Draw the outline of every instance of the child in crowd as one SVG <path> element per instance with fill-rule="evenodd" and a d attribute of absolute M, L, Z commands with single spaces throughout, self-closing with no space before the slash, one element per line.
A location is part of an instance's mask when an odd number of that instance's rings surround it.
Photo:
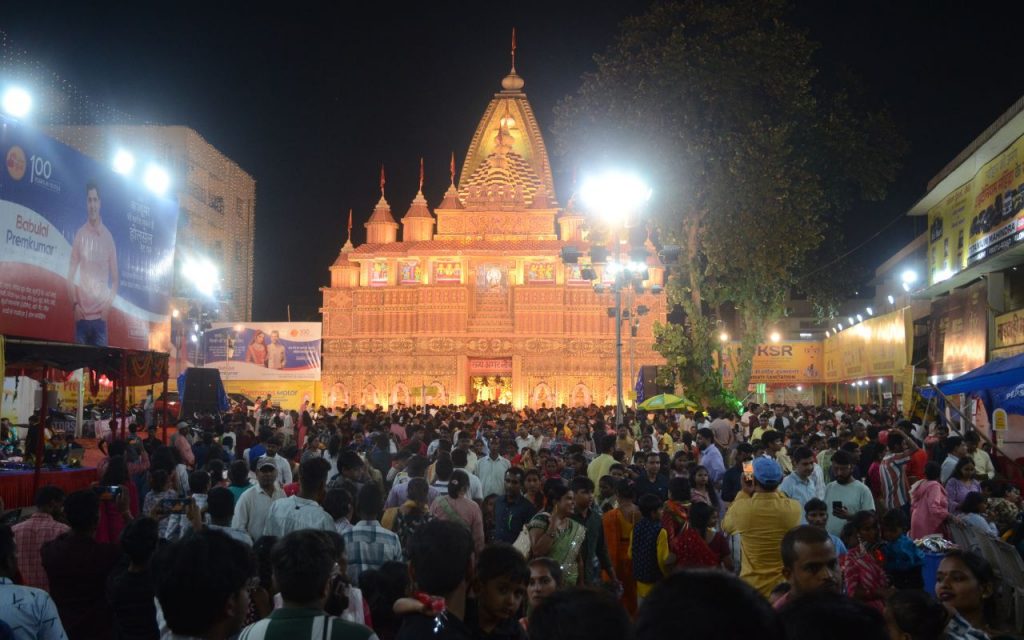
<path fill-rule="evenodd" d="M 526 597 L 527 587 L 531 580 L 531 571 L 522 555 L 510 545 L 496 544 L 484 548 L 477 562 L 473 583 L 476 596 L 476 617 L 474 622 L 471 605 L 467 607 L 467 623 L 475 627 L 480 637 L 496 640 L 518 640 L 525 637 L 524 629 L 519 625 L 518 614 Z"/>
<path fill-rule="evenodd" d="M 898 589 L 923 589 L 922 569 L 924 556 L 907 534 L 908 525 L 906 516 L 899 510 L 890 510 L 881 518 L 881 535 L 884 541 L 881 548 L 884 559 L 884 568 L 893 586 Z"/>
<path fill-rule="evenodd" d="M 653 494 L 646 494 L 640 498 L 638 505 L 642 518 L 634 525 L 630 543 L 630 555 L 632 559 L 634 576 L 637 582 L 638 603 L 642 601 L 662 578 L 667 575 L 676 561 L 675 556 L 670 552 L 668 534 L 661 522 L 663 509 L 662 500 Z"/>

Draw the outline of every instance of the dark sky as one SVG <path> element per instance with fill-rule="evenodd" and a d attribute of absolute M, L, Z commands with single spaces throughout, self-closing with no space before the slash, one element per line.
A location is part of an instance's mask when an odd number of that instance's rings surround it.
<path fill-rule="evenodd" d="M 435 205 L 448 184 L 448 155 L 455 150 L 459 167 L 479 117 L 508 68 L 509 31 L 514 24 L 519 31 L 518 67 L 541 125 L 549 131 L 554 103 L 578 87 L 580 75 L 593 68 L 592 55 L 609 45 L 623 17 L 644 10 L 646 1 L 590 2 L 443 3 L 348 3 L 332 10 L 255 10 L 248 4 L 206 3 L 187 8 L 165 3 L 158 9 L 138 3 L 106 8 L 76 3 L 3 3 L 0 25 L 16 45 L 94 98 L 149 122 L 190 125 L 257 179 L 255 295 L 254 320 L 281 320 L 290 302 L 294 319 L 318 319 L 319 287 L 327 283 L 329 267 L 344 240 L 347 210 L 354 207 L 356 243 L 365 236 L 362 225 L 376 200 L 380 162 L 388 168 L 388 200 L 402 214 L 415 193 L 419 156 L 425 156 L 427 199 Z M 845 249 L 856 245 L 922 197 L 927 181 L 1024 92 L 1018 63 L 1021 15 L 1007 15 L 1006 5 L 951 2 L 832 2 L 805 0 L 796 3 L 793 20 L 821 44 L 819 64 L 830 71 L 843 66 L 861 76 L 871 100 L 887 104 L 911 149 L 889 199 L 849 216 Z M 874 267 L 915 235 L 914 221 L 905 219 L 855 254 L 859 263 Z M 553 156 L 560 196 L 564 201 L 569 171 Z"/>

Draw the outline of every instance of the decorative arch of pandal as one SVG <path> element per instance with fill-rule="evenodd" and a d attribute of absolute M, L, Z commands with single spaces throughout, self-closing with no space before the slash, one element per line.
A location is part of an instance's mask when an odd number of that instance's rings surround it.
<path fill-rule="evenodd" d="M 570 394 L 567 404 L 574 407 L 582 407 L 589 406 L 592 401 L 592 395 L 590 390 L 584 383 L 580 382 L 574 386 Z"/>
<path fill-rule="evenodd" d="M 411 399 L 410 392 L 407 385 L 403 382 L 396 382 L 392 389 L 390 400 L 392 406 L 402 405 L 408 407 L 410 404 Z"/>
<path fill-rule="evenodd" d="M 348 407 L 350 403 L 350 399 L 349 392 L 345 384 L 340 382 L 336 382 L 331 386 L 330 401 L 330 407 Z"/>
<path fill-rule="evenodd" d="M 429 404 L 438 405 L 443 405 L 447 404 L 447 393 L 445 385 L 441 382 L 437 380 L 432 381 L 429 385 L 434 388 L 435 392 L 433 396 L 428 395 L 427 400 Z"/>
<path fill-rule="evenodd" d="M 550 408 L 556 406 L 557 400 L 549 385 L 545 382 L 539 382 L 534 388 L 531 394 L 531 405 L 536 408 L 545 407 Z"/>
<path fill-rule="evenodd" d="M 362 389 L 361 405 L 365 408 L 373 409 L 378 404 L 376 387 L 371 382 Z"/>

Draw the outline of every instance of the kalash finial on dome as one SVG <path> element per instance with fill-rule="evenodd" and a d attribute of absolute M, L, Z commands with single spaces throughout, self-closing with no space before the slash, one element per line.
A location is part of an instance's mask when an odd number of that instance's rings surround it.
<path fill-rule="evenodd" d="M 511 52 L 512 64 L 511 69 L 509 74 L 503 78 L 501 84 L 504 93 L 517 93 L 521 92 L 524 86 L 525 82 L 523 78 L 517 74 L 515 66 L 516 44 L 516 31 L 513 26 L 512 33 Z"/>

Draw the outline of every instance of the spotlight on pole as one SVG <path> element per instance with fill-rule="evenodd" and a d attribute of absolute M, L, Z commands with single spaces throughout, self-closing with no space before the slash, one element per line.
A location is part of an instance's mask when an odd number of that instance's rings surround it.
<path fill-rule="evenodd" d="M 781 339 L 781 335 L 776 331 L 775 331 L 770 334 L 770 341 L 774 343 L 778 343 Z"/>

